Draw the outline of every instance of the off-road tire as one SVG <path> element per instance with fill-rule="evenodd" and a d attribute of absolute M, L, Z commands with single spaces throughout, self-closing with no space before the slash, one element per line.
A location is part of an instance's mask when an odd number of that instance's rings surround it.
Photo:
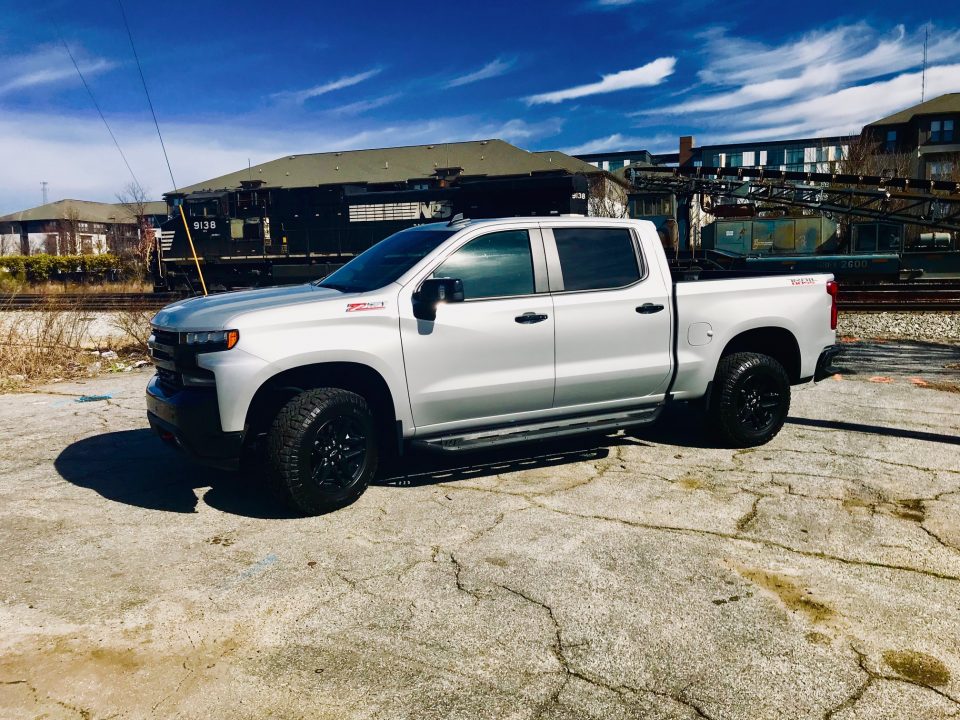
<path fill-rule="evenodd" d="M 375 420 L 364 398 L 349 391 L 333 388 L 324 388 L 301 392 L 282 408 L 272 423 L 267 442 L 267 465 L 273 484 L 296 511 L 305 515 L 319 515 L 348 505 L 362 494 L 376 473 L 379 453 Z M 356 470 L 351 470 L 357 457 L 360 464 Z M 346 459 L 357 450 L 362 450 L 362 454 Z"/>
<path fill-rule="evenodd" d="M 708 414 L 708 421 L 712 429 L 724 443 L 734 447 L 747 447 L 765 444 L 779 432 L 788 414 L 790 405 L 790 384 L 788 376 L 782 365 L 772 357 L 757 353 L 740 352 L 724 356 L 719 363 L 714 380 Z"/>

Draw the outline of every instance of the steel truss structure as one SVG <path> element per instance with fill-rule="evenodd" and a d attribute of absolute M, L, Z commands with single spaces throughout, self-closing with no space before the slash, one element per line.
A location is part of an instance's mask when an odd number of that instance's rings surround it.
<path fill-rule="evenodd" d="M 672 167 L 650 167 L 628 169 L 627 176 L 635 190 L 673 192 L 679 199 L 697 194 L 739 199 L 746 202 L 805 208 L 835 216 L 849 216 L 916 225 L 935 230 L 960 232 L 960 182 L 891 177 L 861 176 L 830 173 L 815 173 L 769 170 L 760 168 Z"/>

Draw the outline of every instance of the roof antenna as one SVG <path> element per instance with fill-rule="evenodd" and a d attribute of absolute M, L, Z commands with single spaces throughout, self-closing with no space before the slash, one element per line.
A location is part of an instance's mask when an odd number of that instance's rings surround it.
<path fill-rule="evenodd" d="M 925 27 L 925 37 L 923 49 L 922 83 L 921 84 L 921 103 L 924 102 L 925 96 L 925 74 L 927 62 L 928 46 L 929 22 Z"/>

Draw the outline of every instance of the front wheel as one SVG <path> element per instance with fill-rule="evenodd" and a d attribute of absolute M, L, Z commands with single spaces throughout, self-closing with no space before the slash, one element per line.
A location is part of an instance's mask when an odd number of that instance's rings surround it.
<path fill-rule="evenodd" d="M 349 391 L 332 388 L 325 388 L 302 392 L 287 403 L 275 418 L 269 434 L 268 457 L 270 472 L 276 484 L 296 510 L 307 515 L 318 515 L 344 506 L 354 501 L 364 491 L 376 472 L 378 461 L 378 447 L 374 419 L 364 398 Z"/>
<path fill-rule="evenodd" d="M 746 447 L 764 444 L 773 438 L 780 430 L 788 414 L 790 405 L 790 383 L 786 372 L 780 363 L 770 356 L 756 353 L 741 352 L 722 357 L 715 376 L 708 417 L 713 428 L 726 442 L 738 447 Z"/>

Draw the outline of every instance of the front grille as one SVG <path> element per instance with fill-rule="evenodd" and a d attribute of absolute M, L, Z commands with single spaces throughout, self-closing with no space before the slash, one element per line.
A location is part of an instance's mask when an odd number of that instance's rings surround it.
<path fill-rule="evenodd" d="M 181 370 L 178 366 L 179 344 L 179 333 L 152 327 L 152 336 L 148 344 L 151 359 L 156 368 L 158 378 L 161 383 L 169 388 L 178 389 L 183 387 L 183 382 Z"/>
<path fill-rule="evenodd" d="M 167 330 L 157 328 L 153 328 L 152 333 L 157 343 L 173 346 L 179 345 L 179 333 Z"/>
<path fill-rule="evenodd" d="M 187 386 L 196 387 L 210 387 L 214 385 L 215 377 L 211 371 L 197 366 L 197 351 L 195 347 L 181 343 L 182 333 L 152 327 L 152 338 L 149 344 L 150 356 L 156 369 L 157 376 L 161 384 L 171 389 L 178 390 Z"/>
<path fill-rule="evenodd" d="M 175 389 L 179 389 L 183 387 L 182 376 L 177 372 L 158 367 L 156 367 L 156 374 L 161 384 L 169 388 Z"/>

